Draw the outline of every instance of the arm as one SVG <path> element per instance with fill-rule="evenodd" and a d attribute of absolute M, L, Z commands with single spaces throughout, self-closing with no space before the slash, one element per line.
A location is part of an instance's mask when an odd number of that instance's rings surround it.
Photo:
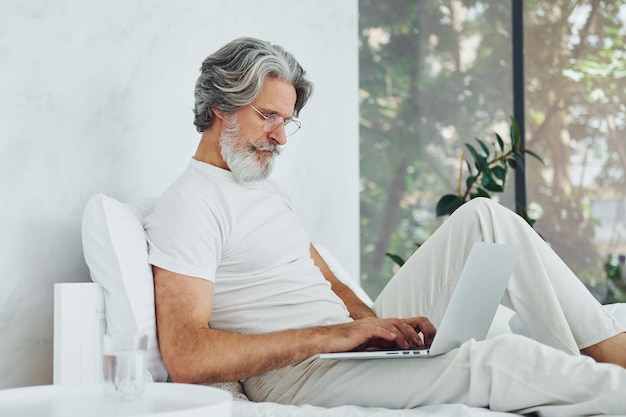
<path fill-rule="evenodd" d="M 213 294 L 214 284 L 206 280 L 177 274 L 157 267 L 153 267 L 155 286 L 155 300 L 159 346 L 164 363 L 173 380 L 179 382 L 200 383 L 237 380 L 294 362 L 301 360 L 316 353 L 317 346 L 312 342 L 307 351 L 299 352 L 292 341 L 296 336 L 287 332 L 271 335 L 246 335 L 211 329 L 208 325 L 213 305 Z"/>
<path fill-rule="evenodd" d="M 403 335 L 391 343 L 384 340 L 371 340 L 362 347 L 374 346 L 381 347 L 393 347 L 408 348 L 412 346 L 423 346 L 424 344 L 431 345 L 436 330 L 427 318 L 423 317 L 397 319 L 400 322 L 395 324 L 397 331 Z M 376 317 L 375 312 L 369 307 L 345 284 L 334 275 L 324 260 L 311 243 L 310 248 L 311 256 L 318 267 L 326 279 L 330 282 L 332 291 L 344 302 L 351 316 L 354 320 L 358 320 L 366 318 Z M 423 334 L 423 338 L 418 336 L 419 331 Z"/>
<path fill-rule="evenodd" d="M 209 328 L 208 323 L 212 313 L 214 284 L 209 281 L 175 273 L 153 266 L 158 342 L 164 363 L 172 379 L 177 382 L 194 383 L 226 382 L 245 378 L 301 361 L 318 353 L 347 351 L 363 345 L 373 339 L 393 342 L 403 338 L 400 320 L 384 320 L 371 317 L 343 324 L 254 335 L 229 332 Z"/>
<path fill-rule="evenodd" d="M 326 263 L 312 244 L 310 250 L 311 256 L 315 264 L 320 270 L 326 279 L 330 282 L 332 291 L 344 302 L 352 318 L 356 320 L 367 317 L 376 317 L 375 313 L 345 284 L 334 275 Z"/>

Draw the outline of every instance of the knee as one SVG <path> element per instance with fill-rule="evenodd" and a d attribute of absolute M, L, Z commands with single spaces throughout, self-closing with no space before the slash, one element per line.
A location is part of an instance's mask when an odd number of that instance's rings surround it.
<path fill-rule="evenodd" d="M 482 211 L 487 210 L 491 211 L 500 209 L 502 206 L 498 203 L 490 198 L 484 197 L 478 197 L 472 199 L 468 201 L 456 210 Z"/>
<path fill-rule="evenodd" d="M 451 215 L 450 219 L 463 219 L 463 221 L 468 221 L 472 219 L 483 219 L 491 217 L 494 213 L 499 211 L 504 207 L 491 199 L 483 197 L 478 197 L 468 201 L 462 205 Z"/>
<path fill-rule="evenodd" d="M 489 198 L 483 197 L 479 197 L 472 199 L 459 207 L 452 215 L 466 216 L 475 217 L 482 219 L 491 218 L 507 218 L 513 215 L 517 216 L 513 211 L 499 203 Z"/>

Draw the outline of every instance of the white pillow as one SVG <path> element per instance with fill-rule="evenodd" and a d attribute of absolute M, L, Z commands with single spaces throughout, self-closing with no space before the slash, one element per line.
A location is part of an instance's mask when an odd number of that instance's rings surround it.
<path fill-rule="evenodd" d="M 155 382 L 163 382 L 167 380 L 167 372 L 161 358 L 157 342 L 154 298 L 153 275 L 147 260 L 147 244 L 142 218 L 152 210 L 154 200 L 143 200 L 135 207 L 120 202 L 102 194 L 97 194 L 88 201 L 83 214 L 82 227 L 82 239 L 84 255 L 93 281 L 103 286 L 105 295 L 107 331 L 111 334 L 144 334 L 148 335 L 147 369 Z"/>

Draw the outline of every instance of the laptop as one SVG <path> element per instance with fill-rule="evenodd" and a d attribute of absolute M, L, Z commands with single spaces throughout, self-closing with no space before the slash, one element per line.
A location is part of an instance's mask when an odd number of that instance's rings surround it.
<path fill-rule="evenodd" d="M 446 353 L 470 339 L 483 340 L 486 336 L 518 259 L 520 251 L 518 247 L 509 245 L 483 242 L 475 242 L 472 247 L 463 267 L 457 283 L 431 346 L 406 349 L 387 350 L 381 349 L 320 354 L 320 359 L 379 359 L 429 357 Z"/>

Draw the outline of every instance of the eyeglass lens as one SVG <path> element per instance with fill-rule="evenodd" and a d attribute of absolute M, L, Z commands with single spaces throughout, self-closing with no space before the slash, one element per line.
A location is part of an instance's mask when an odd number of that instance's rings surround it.
<path fill-rule="evenodd" d="M 300 127 L 299 123 L 295 120 L 291 120 L 285 121 L 281 116 L 275 115 L 270 115 L 266 120 L 263 126 L 263 130 L 267 133 L 272 132 L 278 128 L 283 124 L 285 129 L 285 135 L 290 136 L 297 132 Z"/>

